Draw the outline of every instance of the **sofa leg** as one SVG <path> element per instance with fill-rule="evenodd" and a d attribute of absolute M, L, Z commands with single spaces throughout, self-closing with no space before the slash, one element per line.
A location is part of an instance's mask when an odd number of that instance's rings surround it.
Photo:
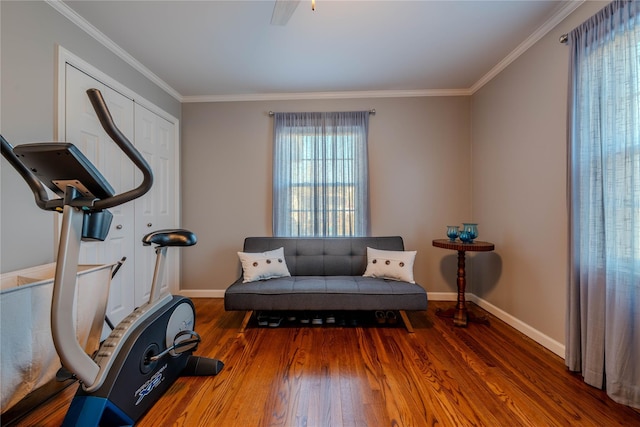
<path fill-rule="evenodd" d="M 402 319 L 406 328 L 409 333 L 414 333 L 414 330 L 412 325 L 409 319 L 405 310 L 400 310 L 399 312 Z"/>
<path fill-rule="evenodd" d="M 250 310 L 246 312 L 241 325 L 240 329 L 240 333 L 243 333 L 245 330 L 254 311 Z"/>

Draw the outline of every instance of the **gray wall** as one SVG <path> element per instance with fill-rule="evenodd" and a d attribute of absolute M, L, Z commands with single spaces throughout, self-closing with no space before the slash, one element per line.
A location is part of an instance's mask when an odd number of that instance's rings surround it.
<path fill-rule="evenodd" d="M 271 122 L 267 111 L 376 109 L 379 113 L 371 119 L 370 153 L 373 235 L 401 234 L 409 249 L 417 249 L 416 278 L 430 293 L 455 291 L 455 253 L 432 248 L 431 239 L 443 236 L 445 224 L 473 220 L 479 223 L 480 239 L 496 243 L 495 252 L 468 255 L 468 290 L 516 321 L 522 323 L 563 346 L 564 340 L 567 263 L 566 152 L 566 103 L 569 47 L 558 43 L 559 35 L 568 32 L 603 7 L 607 2 L 587 2 L 471 97 L 196 104 L 183 104 L 183 220 L 199 234 L 199 248 L 183 260 L 184 289 L 223 289 L 240 274 L 236 254 L 246 235 L 271 235 Z"/>
<path fill-rule="evenodd" d="M 54 88 L 57 84 L 54 78 L 56 44 L 60 45 L 174 116 L 180 118 L 180 103 L 112 53 L 46 3 L 39 1 L 0 1 L 1 72 L 0 129 L 3 136 L 14 145 L 27 142 L 54 140 Z M 3 158 L 1 162 L 0 229 L 0 271 L 5 272 L 37 265 L 53 261 L 53 214 L 39 210 L 34 203 L 31 192 L 19 176 Z"/>
<path fill-rule="evenodd" d="M 431 247 L 431 239 L 444 236 L 444 225 L 473 219 L 480 224 L 480 239 L 494 241 L 497 251 L 469 257 L 469 288 L 475 295 L 563 344 L 567 266 L 566 155 L 566 107 L 568 47 L 558 43 L 558 36 L 574 28 L 607 3 L 587 2 L 472 97 L 338 100 L 183 104 L 174 100 L 43 2 L 1 2 L 0 6 L 2 55 L 1 133 L 13 143 L 52 139 L 54 114 L 54 45 L 58 43 L 178 118 L 182 116 L 182 223 L 198 233 L 199 245 L 183 251 L 183 289 L 222 291 L 240 273 L 236 253 L 247 235 L 271 235 L 271 122 L 267 111 L 311 111 L 376 109 L 378 113 L 370 119 L 370 156 L 373 235 L 402 234 L 408 249 L 417 249 L 416 278 L 430 292 L 454 292 L 455 254 Z M 28 189 L 2 159 L 0 268 L 2 272 L 52 261 L 53 222 L 50 214 L 38 211 Z"/>
<path fill-rule="evenodd" d="M 605 6 L 607 2 L 586 2 L 582 6 L 473 96 L 472 119 L 473 208 L 474 218 L 481 224 L 481 233 L 496 244 L 495 253 L 478 254 L 473 261 L 472 293 L 560 343 L 564 343 L 567 267 L 566 120 L 569 47 L 559 43 L 559 38 Z"/>
<path fill-rule="evenodd" d="M 223 290 L 239 276 L 239 264 L 236 252 L 242 249 L 243 239 L 248 236 L 270 236 L 272 216 L 272 120 L 267 111 L 346 111 L 376 109 L 377 113 L 370 117 L 369 152 L 372 235 L 402 235 L 407 249 L 418 250 L 415 267 L 415 280 L 433 292 L 453 292 L 455 288 L 455 258 L 446 256 L 445 273 L 441 271 L 444 252 L 431 246 L 431 239 L 445 236 L 445 225 L 471 219 L 470 102 L 469 97 L 424 97 L 420 98 L 398 98 L 263 102 L 195 103 L 183 105 L 182 142 L 182 185 L 183 225 L 198 233 L 198 247 L 183 251 L 182 288 L 191 289 Z"/>

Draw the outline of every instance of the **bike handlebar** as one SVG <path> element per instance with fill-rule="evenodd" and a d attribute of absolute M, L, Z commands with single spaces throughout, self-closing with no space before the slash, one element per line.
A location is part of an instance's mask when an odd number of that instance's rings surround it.
<path fill-rule="evenodd" d="M 118 128 L 115 124 L 100 91 L 96 89 L 88 89 L 87 94 L 90 100 L 103 129 L 125 154 L 143 174 L 143 182 L 134 189 L 102 199 L 96 199 L 90 209 L 97 211 L 107 209 L 122 204 L 140 197 L 147 193 L 153 185 L 153 174 L 151 168 L 142 155 Z M 60 210 L 63 205 L 63 200 L 58 198 L 50 199 L 45 187 L 42 183 L 16 156 L 11 145 L 1 134 L 0 143 L 1 153 L 24 179 L 33 192 L 37 206 L 44 210 Z"/>
<path fill-rule="evenodd" d="M 150 166 L 141 154 L 116 126 L 106 105 L 101 93 L 98 89 L 88 89 L 87 93 L 99 120 L 104 130 L 143 174 L 143 181 L 139 186 L 129 191 L 96 201 L 93 206 L 97 209 L 105 209 L 122 204 L 142 196 L 150 190 L 153 184 L 153 174 Z"/>
<path fill-rule="evenodd" d="M 45 187 L 41 182 L 17 157 L 13 151 L 13 148 L 9 142 L 0 134 L 0 149 L 1 153 L 23 178 L 33 192 L 36 204 L 43 210 L 48 210 L 47 202 L 49 202 L 49 198 Z"/>

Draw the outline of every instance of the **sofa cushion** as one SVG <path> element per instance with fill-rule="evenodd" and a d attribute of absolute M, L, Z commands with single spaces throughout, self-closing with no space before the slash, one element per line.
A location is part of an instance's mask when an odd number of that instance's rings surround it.
<path fill-rule="evenodd" d="M 358 276 L 293 276 L 289 277 L 276 278 L 261 282 L 242 283 L 239 279 L 225 291 L 225 310 L 231 310 L 423 310 L 427 309 L 427 298 L 425 290 L 419 285 L 405 282 Z"/>

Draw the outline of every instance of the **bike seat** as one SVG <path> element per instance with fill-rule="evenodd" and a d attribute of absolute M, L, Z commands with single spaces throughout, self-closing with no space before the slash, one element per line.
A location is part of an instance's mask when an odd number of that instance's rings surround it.
<path fill-rule="evenodd" d="M 155 244 L 160 247 L 171 246 L 191 246 L 197 243 L 196 235 L 192 232 L 184 229 L 167 229 L 163 230 L 158 230 L 148 234 L 143 237 L 142 241 L 145 246 Z"/>

